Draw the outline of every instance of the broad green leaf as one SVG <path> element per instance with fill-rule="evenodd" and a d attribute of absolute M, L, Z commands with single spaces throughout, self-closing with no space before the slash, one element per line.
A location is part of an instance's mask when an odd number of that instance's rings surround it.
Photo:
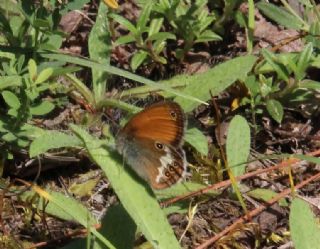
<path fill-rule="evenodd" d="M 273 99 L 271 99 L 267 101 L 267 103 L 266 107 L 269 113 L 273 119 L 279 123 L 281 123 L 283 116 L 284 112 L 282 104 L 278 101 Z"/>
<path fill-rule="evenodd" d="M 238 79 L 243 80 L 247 77 L 247 75 L 251 70 L 257 58 L 251 55 L 236 58 L 220 64 L 211 69 L 204 73 L 196 74 L 191 76 L 189 75 L 183 75 L 177 76 L 165 82 L 171 81 L 172 83 L 177 82 L 183 82 L 188 86 L 181 92 L 184 94 L 190 95 L 203 101 L 208 101 L 211 97 L 211 95 L 216 96 L 232 84 Z M 189 99 L 183 98 L 179 96 L 175 98 L 175 101 L 181 105 L 183 109 L 187 112 L 191 111 L 198 106 L 198 103 Z"/>
<path fill-rule="evenodd" d="M 103 146 L 101 141 L 92 137 L 86 132 L 80 128 L 72 124 L 71 127 L 76 134 L 83 140 L 85 146 L 90 156 L 101 168 L 105 173 L 120 201 L 126 210 L 135 222 L 141 231 L 152 244 L 155 248 L 171 249 L 180 248 L 180 246 L 165 216 L 153 194 L 151 189 L 140 181 L 136 176 L 129 168 L 123 167 L 121 158 L 116 159 L 116 154 L 108 151 L 106 146 Z"/>
<path fill-rule="evenodd" d="M 292 203 L 291 206 L 289 218 L 290 231 L 293 242 L 296 249 L 312 249 L 319 248 L 320 242 L 320 229 L 319 222 L 316 218 L 311 209 L 308 203 L 300 199 L 295 198 Z"/>
<path fill-rule="evenodd" d="M 232 171 L 235 176 L 239 176 L 244 174 L 245 170 L 246 163 L 250 152 L 250 129 L 248 124 L 246 120 L 242 116 L 236 115 L 231 121 L 228 130 L 226 144 L 226 152 L 228 164 Z"/>
<path fill-rule="evenodd" d="M 136 53 L 135 53 L 131 59 L 131 60 L 130 64 L 133 71 L 134 71 L 144 62 L 148 55 L 148 53 L 144 51 L 141 50 Z"/>
<path fill-rule="evenodd" d="M 121 204 L 119 204 L 108 208 L 108 210 L 105 216 L 102 221 L 102 227 L 100 232 L 106 236 L 112 243 L 118 249 L 123 249 L 134 248 L 134 244 L 136 231 L 137 227 L 133 220 L 125 209 Z M 97 243 L 93 249 L 105 249 L 101 243 Z"/>
<path fill-rule="evenodd" d="M 108 11 L 108 7 L 102 2 L 100 2 L 98 13 L 95 24 L 91 30 L 88 43 L 89 48 L 90 58 L 104 65 L 109 66 L 110 64 L 110 57 L 112 45 L 111 44 L 111 36 L 109 30 L 108 16 L 107 15 Z M 105 98 L 106 87 L 108 75 L 105 71 L 98 70 L 93 68 L 92 71 L 92 75 L 93 93 L 96 104 L 97 103 Z"/>
<path fill-rule="evenodd" d="M 52 103 L 48 101 L 44 101 L 42 102 L 36 106 L 31 107 L 30 109 L 30 113 L 33 115 L 44 115 L 52 111 L 55 107 L 56 106 Z"/>
<path fill-rule="evenodd" d="M 285 9 L 277 7 L 276 5 L 262 1 L 261 1 L 255 5 L 262 11 L 263 15 L 264 14 L 271 19 L 281 25 L 282 25 L 287 28 L 292 29 L 299 30 L 303 27 L 303 23 L 298 18 L 287 11 Z"/>
<path fill-rule="evenodd" d="M 199 152 L 204 155 L 207 155 L 208 153 L 208 143 L 207 139 L 199 129 L 195 128 L 191 128 L 186 131 L 185 140 L 187 142 Z"/>
<path fill-rule="evenodd" d="M 37 138 L 31 143 L 29 151 L 30 157 L 34 157 L 41 154 L 46 152 L 50 149 L 53 149 L 65 147 L 73 147 L 82 145 L 81 141 L 78 137 L 64 133 L 56 131 L 46 131 L 43 135 Z"/>
<path fill-rule="evenodd" d="M 51 68 L 47 68 L 41 71 L 36 79 L 35 84 L 39 84 L 44 82 L 50 78 L 53 72 L 53 69 Z"/>
<path fill-rule="evenodd" d="M 2 94 L 1 92 L 3 99 L 4 97 L 4 100 L 8 106 L 12 108 L 17 110 L 18 109 L 20 108 L 21 104 L 19 99 L 13 92 L 5 90 L 6 91 L 2 91 Z"/>
<path fill-rule="evenodd" d="M 258 188 L 256 189 L 254 189 L 246 193 L 247 195 L 257 199 L 259 200 L 268 201 L 272 199 L 273 198 L 279 194 L 270 189 L 266 189 Z M 288 206 L 288 205 L 287 201 L 283 198 L 279 200 L 279 205 L 284 207 Z"/>

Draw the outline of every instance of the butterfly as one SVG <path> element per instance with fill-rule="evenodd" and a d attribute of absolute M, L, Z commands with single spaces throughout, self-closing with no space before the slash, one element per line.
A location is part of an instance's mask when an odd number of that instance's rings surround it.
<path fill-rule="evenodd" d="M 185 133 L 186 119 L 182 109 L 176 102 L 162 102 L 151 105 L 133 116 L 123 128 L 119 132 L 116 138 L 116 147 L 119 153 L 122 155 L 129 166 L 154 189 L 165 189 L 181 181 L 186 175 L 187 164 L 184 150 L 182 148 L 184 133 Z"/>

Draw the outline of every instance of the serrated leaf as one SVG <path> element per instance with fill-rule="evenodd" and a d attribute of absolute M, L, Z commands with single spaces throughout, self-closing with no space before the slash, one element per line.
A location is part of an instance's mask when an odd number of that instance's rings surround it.
<path fill-rule="evenodd" d="M 267 101 L 267 103 L 266 107 L 269 113 L 273 119 L 279 123 L 281 123 L 283 116 L 284 112 L 282 104 L 278 101 L 273 99 L 271 99 Z"/>
<path fill-rule="evenodd" d="M 260 2 L 256 4 L 256 5 L 260 11 L 268 17 L 279 24 L 282 25 L 287 28 L 291 29 L 300 30 L 303 26 L 303 24 L 298 18 L 282 8 L 280 8 L 273 4 L 264 2 L 265 1 L 260 1 Z"/>
<path fill-rule="evenodd" d="M 79 136 L 84 143 L 87 150 L 93 161 L 95 161 L 101 168 L 107 176 L 120 201 L 126 210 L 133 219 L 147 239 L 150 241 L 155 248 L 171 249 L 180 248 L 180 246 L 165 216 L 153 194 L 151 189 L 139 181 L 132 172 L 122 165 L 122 160 L 118 156 L 118 160 L 114 160 L 117 158 L 116 154 L 109 151 L 103 146 L 101 141 L 92 137 L 86 132 L 75 125 L 71 125 L 72 130 Z"/>
<path fill-rule="evenodd" d="M 14 93 L 10 91 L 4 90 L 5 91 L 1 91 L 3 92 L 1 93 L 4 100 L 8 106 L 12 108 L 17 110 L 18 109 L 20 108 L 21 104 L 19 99 Z"/>
<path fill-rule="evenodd" d="M 204 73 L 196 74 L 191 76 L 189 75 L 183 75 L 177 76 L 169 80 L 162 82 L 172 82 L 173 85 L 175 81 L 176 82 L 183 82 L 188 86 L 181 92 L 184 94 L 190 95 L 203 101 L 208 101 L 211 97 L 211 95 L 216 96 L 232 84 L 239 79 L 244 80 L 247 76 L 247 75 L 251 70 L 257 58 L 251 55 L 236 58 L 220 64 L 211 69 Z M 200 104 L 198 102 L 183 98 L 179 96 L 175 98 L 175 102 L 179 103 L 186 112 L 191 111 Z"/>
<path fill-rule="evenodd" d="M 29 151 L 30 157 L 34 157 L 41 154 L 46 152 L 51 149 L 55 149 L 65 147 L 72 147 L 79 146 L 83 143 L 79 139 L 78 137 L 64 133 L 56 131 L 46 131 L 42 136 L 38 137 L 31 143 Z"/>
<path fill-rule="evenodd" d="M 226 144 L 226 152 L 228 164 L 232 171 L 235 176 L 239 176 L 244 174 L 245 170 L 246 163 L 250 152 L 250 129 L 246 119 L 239 115 L 236 115 L 231 121 L 228 130 Z"/>
<path fill-rule="evenodd" d="M 309 205 L 304 201 L 300 199 L 295 198 L 292 203 L 291 206 L 289 218 L 290 231 L 293 242 L 296 249 L 310 249 L 319 248 L 320 242 L 320 230 L 319 223 L 315 217 Z"/>
<path fill-rule="evenodd" d="M 30 113 L 33 115 L 43 115 L 47 114 L 52 111 L 55 107 L 56 106 L 52 103 L 48 101 L 44 101 L 42 102 L 36 106 L 31 107 L 30 109 Z"/>
<path fill-rule="evenodd" d="M 203 155 L 207 155 L 208 153 L 208 143 L 207 139 L 199 129 L 195 128 L 191 128 L 186 131 L 185 140 L 187 142 L 199 152 Z"/>

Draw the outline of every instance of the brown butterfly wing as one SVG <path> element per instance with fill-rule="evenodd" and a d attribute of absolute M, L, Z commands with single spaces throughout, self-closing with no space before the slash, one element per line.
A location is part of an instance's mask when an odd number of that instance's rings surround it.
<path fill-rule="evenodd" d="M 145 180 L 150 184 L 153 189 L 162 189 L 167 188 L 175 184 L 180 181 L 185 177 L 187 165 L 184 152 L 180 148 L 176 149 L 169 145 L 148 139 L 140 139 L 134 143 L 135 148 L 133 150 L 127 151 L 125 157 L 129 165 Z"/>
<path fill-rule="evenodd" d="M 174 146 L 180 146 L 182 143 L 182 139 L 184 135 L 185 125 L 185 117 L 183 111 L 180 106 L 176 103 L 172 102 L 165 102 L 151 105 L 139 113 L 133 116 L 131 119 L 122 130 L 121 132 L 125 134 L 129 134 L 134 137 L 140 139 L 148 138 L 153 140 L 158 141 Z"/>

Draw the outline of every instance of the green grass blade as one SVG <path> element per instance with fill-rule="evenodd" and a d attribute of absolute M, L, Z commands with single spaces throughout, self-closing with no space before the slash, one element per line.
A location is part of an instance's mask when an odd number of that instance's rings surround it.
<path fill-rule="evenodd" d="M 46 58 L 53 59 L 70 63 L 78 64 L 79 65 L 92 68 L 103 71 L 130 79 L 141 83 L 149 86 L 153 89 L 160 89 L 167 92 L 172 93 L 172 94 L 188 101 L 192 101 L 194 103 L 207 104 L 206 102 L 193 96 L 192 94 L 185 94 L 166 86 L 145 78 L 129 72 L 112 66 L 105 65 L 86 59 L 78 57 L 68 55 L 64 54 L 50 53 L 42 53 L 41 55 Z"/>

